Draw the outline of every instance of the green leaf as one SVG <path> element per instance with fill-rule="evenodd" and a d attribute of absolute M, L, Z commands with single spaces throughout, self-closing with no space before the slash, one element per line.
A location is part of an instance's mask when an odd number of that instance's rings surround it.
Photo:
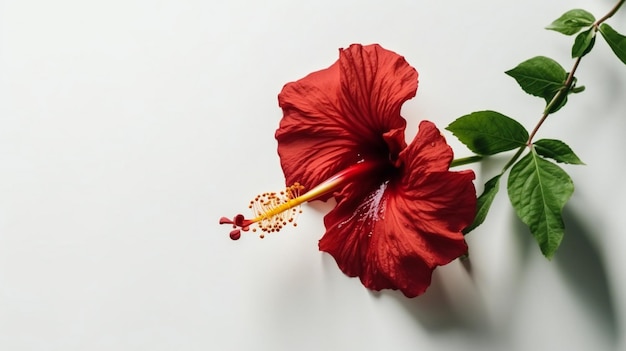
<path fill-rule="evenodd" d="M 580 9 L 574 9 L 567 12 L 550 24 L 546 29 L 556 31 L 566 35 L 572 35 L 577 33 L 583 28 L 592 25 L 595 21 L 594 16 L 590 13 L 584 10 Z"/>
<path fill-rule="evenodd" d="M 530 153 L 513 166 L 508 181 L 508 192 L 510 200 L 518 216 L 529 228 L 538 243 L 543 254 L 549 259 L 554 255 L 562 240 L 564 233 L 564 224 L 561 216 L 563 207 L 574 191 L 574 186 L 570 177 L 557 165 L 538 156 L 533 148 Z"/>
<path fill-rule="evenodd" d="M 615 31 L 612 27 L 605 23 L 602 23 L 599 28 L 602 35 L 618 58 L 626 65 L 626 37 Z"/>
<path fill-rule="evenodd" d="M 558 162 L 565 163 L 573 164 L 584 165 L 584 164 L 568 145 L 563 142 L 559 140 L 549 139 L 542 139 L 534 142 L 535 149 L 538 154 L 545 157 L 551 158 Z"/>
<path fill-rule="evenodd" d="M 592 28 L 580 33 L 576 36 L 575 41 L 572 48 L 572 58 L 576 58 L 581 57 L 585 55 L 591 51 L 595 43 L 596 30 L 593 28 Z"/>
<path fill-rule="evenodd" d="M 480 155 L 490 155 L 520 147 L 525 145 L 529 136 L 525 128 L 518 122 L 511 118 L 494 111 L 479 111 L 461 117 L 451 123 L 446 129 L 450 131 L 473 152 Z"/>
<path fill-rule="evenodd" d="M 547 57 L 541 56 L 537 56 L 521 63 L 516 67 L 504 73 L 514 78 L 520 86 L 526 93 L 546 99 L 546 104 L 549 104 L 552 99 L 563 86 L 568 75 L 564 68 L 557 62 Z M 563 106 L 565 102 L 561 102 L 557 107 Z"/>
<path fill-rule="evenodd" d="M 483 223 L 487 215 L 493 201 L 499 189 L 499 181 L 502 174 L 500 174 L 489 180 L 485 185 L 483 193 L 478 197 L 477 202 L 477 212 L 473 222 L 468 227 L 463 230 L 463 233 L 466 234 L 470 232 L 477 227 Z"/>

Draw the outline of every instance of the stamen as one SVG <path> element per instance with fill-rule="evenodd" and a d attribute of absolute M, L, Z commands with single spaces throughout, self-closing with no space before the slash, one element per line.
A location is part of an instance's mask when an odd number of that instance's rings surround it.
<path fill-rule="evenodd" d="M 233 229 L 230 233 L 231 240 L 238 240 L 241 236 L 241 231 L 247 232 L 254 223 L 261 230 L 260 238 L 264 238 L 267 233 L 276 233 L 289 224 L 297 226 L 296 219 L 301 212 L 300 205 L 305 202 L 313 200 L 340 188 L 348 182 L 353 180 L 358 175 L 367 174 L 382 164 L 380 162 L 368 161 L 362 161 L 336 174 L 304 194 L 300 195 L 304 188 L 301 184 L 297 183 L 278 193 L 274 192 L 260 194 L 250 201 L 248 207 L 254 212 L 254 218 L 248 220 L 241 214 L 236 215 L 233 219 L 222 217 L 218 223 L 223 224 L 231 224 Z M 256 233 L 257 227 L 251 230 Z"/>
<path fill-rule="evenodd" d="M 254 219 L 247 219 L 241 214 L 236 215 L 232 220 L 223 216 L 218 223 L 223 224 L 231 224 L 233 229 L 230 233 L 231 240 L 238 240 L 241 236 L 241 231 L 245 232 L 249 230 L 251 225 L 256 224 L 256 228 L 252 228 L 252 232 L 256 232 L 257 228 L 261 231 L 260 238 L 264 238 L 267 233 L 274 233 L 279 231 L 289 224 L 296 226 L 296 220 L 298 216 L 302 211 L 299 205 L 306 200 L 300 199 L 300 194 L 304 187 L 297 183 L 280 192 L 269 192 L 258 195 L 250 201 L 248 207 L 253 211 Z"/>
<path fill-rule="evenodd" d="M 249 208 L 251 208 L 255 217 L 252 221 L 256 223 L 261 231 L 266 233 L 277 232 L 281 230 L 289 222 L 294 222 L 298 214 L 302 212 L 299 208 L 300 203 L 293 201 L 300 196 L 300 192 L 305 188 L 298 183 L 295 184 L 278 193 L 273 192 L 269 193 L 263 193 L 250 202 Z"/>

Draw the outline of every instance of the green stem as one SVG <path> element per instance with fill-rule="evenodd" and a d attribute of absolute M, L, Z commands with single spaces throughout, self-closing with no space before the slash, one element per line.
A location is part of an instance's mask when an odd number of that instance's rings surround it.
<path fill-rule="evenodd" d="M 527 146 L 521 146 L 514 155 L 507 163 L 503 168 L 501 172 L 501 174 L 505 174 L 503 173 L 514 164 L 519 158 L 523 152 L 526 147 Z"/>
<path fill-rule="evenodd" d="M 552 99 L 547 105 L 541 118 L 533 130 L 530 134 L 526 145 L 531 145 L 534 137 L 547 118 L 552 112 L 555 107 L 562 102 L 569 92 L 574 81 L 574 75 L 581 61 L 582 56 L 577 58 L 572 69 L 570 71 L 563 86 Z"/>
<path fill-rule="evenodd" d="M 455 159 L 451 162 L 450 167 L 455 167 L 467 164 L 478 162 L 482 160 L 484 156 L 480 156 L 477 155 L 473 156 Z"/>

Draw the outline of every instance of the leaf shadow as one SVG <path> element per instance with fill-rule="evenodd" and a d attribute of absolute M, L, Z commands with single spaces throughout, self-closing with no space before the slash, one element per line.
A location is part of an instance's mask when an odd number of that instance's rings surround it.
<path fill-rule="evenodd" d="M 615 310 L 614 299 L 611 292 L 609 280 L 602 255 L 591 239 L 594 234 L 573 209 L 566 207 L 563 214 L 566 230 L 564 239 L 554 259 L 559 268 L 561 274 L 584 306 L 588 316 L 594 319 L 598 329 L 605 333 L 604 337 L 616 346 L 619 336 L 618 323 Z"/>
<path fill-rule="evenodd" d="M 593 112 L 598 106 L 602 106 L 603 115 L 611 115 L 613 112 L 622 110 L 624 100 L 623 97 L 626 92 L 625 84 L 626 80 L 623 75 L 621 64 L 618 68 L 618 59 L 612 52 L 606 56 L 600 55 L 594 58 L 596 66 L 594 68 L 596 77 L 594 82 L 596 85 L 593 104 L 590 108 Z"/>

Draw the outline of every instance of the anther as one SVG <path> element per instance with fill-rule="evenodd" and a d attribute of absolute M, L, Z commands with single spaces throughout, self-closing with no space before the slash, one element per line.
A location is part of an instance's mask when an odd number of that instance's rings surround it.
<path fill-rule="evenodd" d="M 260 237 L 263 238 L 266 233 L 271 233 L 278 232 L 289 223 L 295 224 L 296 217 L 303 211 L 299 210 L 299 206 L 303 201 L 298 198 L 304 187 L 296 183 L 280 192 L 267 192 L 257 195 L 254 199 L 249 202 L 248 207 L 253 210 L 254 216 L 252 219 L 247 219 L 241 214 L 236 215 L 232 220 L 225 217 L 220 218 L 220 224 L 232 224 L 233 228 L 230 234 L 231 239 L 236 240 L 241 237 L 241 231 L 248 231 L 251 225 L 255 224 L 261 231 Z M 254 233 L 257 228 L 251 228 Z"/>
<path fill-rule="evenodd" d="M 301 184 L 295 183 L 280 192 L 267 192 L 259 195 L 249 202 L 248 207 L 254 212 L 254 217 L 248 220 L 240 213 L 231 220 L 222 216 L 219 224 L 232 224 L 234 227 L 230 234 L 234 241 L 239 238 L 242 231 L 248 231 L 254 223 L 263 233 L 259 236 L 264 237 L 265 233 L 277 232 L 289 223 L 297 227 L 295 219 L 302 211 L 299 207 L 302 203 L 320 198 L 329 194 L 339 189 L 349 182 L 369 173 L 381 166 L 387 166 L 387 161 L 371 161 L 363 160 L 334 175 L 301 195 L 304 188 Z"/>

